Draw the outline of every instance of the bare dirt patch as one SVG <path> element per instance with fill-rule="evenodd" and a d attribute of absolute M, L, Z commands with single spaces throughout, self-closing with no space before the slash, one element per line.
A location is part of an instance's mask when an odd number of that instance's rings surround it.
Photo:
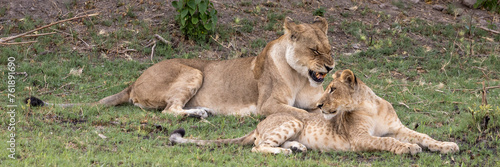
<path fill-rule="evenodd" d="M 350 53 L 367 48 L 366 44 L 357 42 L 352 38 L 356 38 L 341 29 L 343 21 L 357 21 L 368 24 L 373 25 L 373 29 L 387 29 L 391 27 L 391 23 L 402 23 L 408 22 L 413 18 L 419 18 L 428 22 L 448 24 L 464 22 L 468 20 L 472 25 L 485 27 L 492 26 L 500 27 L 499 15 L 482 10 L 469 8 L 461 4 L 456 0 L 434 1 L 400 1 L 372 0 L 359 2 L 353 1 L 305 1 L 301 0 L 279 1 L 244 1 L 217 0 L 212 2 L 217 10 L 219 19 L 219 28 L 228 28 L 235 32 L 229 32 L 229 36 L 216 42 L 212 40 L 209 45 L 211 49 L 201 52 L 197 57 L 209 59 L 224 59 L 257 55 L 262 47 L 252 47 L 252 41 L 261 39 L 268 42 L 281 35 L 282 18 L 275 19 L 269 16 L 278 15 L 288 16 L 300 22 L 310 22 L 313 17 L 313 12 L 320 7 L 325 10 L 325 16 L 329 21 L 330 27 L 329 38 L 336 54 Z M 173 19 L 176 14 L 175 10 L 171 5 L 171 1 L 157 0 L 128 0 L 112 1 L 90 0 L 83 1 L 69 0 L 21 0 L 11 1 L 1 0 L 2 8 L 0 14 L 0 33 L 12 35 L 27 31 L 18 25 L 27 18 L 42 22 L 38 26 L 71 17 L 90 13 L 99 12 L 98 19 L 82 19 L 61 24 L 58 28 L 63 31 L 77 34 L 83 41 L 75 41 L 71 43 L 78 52 L 87 53 L 94 49 L 105 53 L 105 57 L 122 58 L 130 58 L 138 60 L 148 60 L 149 55 L 141 52 L 123 54 L 123 50 L 129 46 L 126 39 L 98 43 L 88 38 L 91 33 L 109 34 L 120 29 L 126 29 L 132 32 L 146 29 L 140 29 L 132 23 L 137 20 L 146 22 L 146 27 L 168 31 L 174 47 L 183 47 L 187 52 L 198 44 L 184 38 Z M 254 23 L 252 31 L 240 31 L 241 24 L 234 23 L 236 18 L 249 20 Z M 437 42 L 423 36 L 413 35 L 412 38 L 418 42 L 430 47 L 435 47 Z M 142 39 L 138 45 L 144 46 L 148 44 L 148 39 Z M 85 21 L 95 21 L 92 27 L 86 26 Z M 435 5 L 439 5 L 444 8 L 441 12 L 435 9 Z M 454 9 L 460 9 L 458 14 L 448 12 Z M 50 51 L 57 51 L 57 45 L 52 48 L 46 48 Z M 87 48 L 83 40 L 93 48 Z M 389 14 L 391 18 L 384 18 Z M 275 21 L 275 25 L 269 25 Z M 104 55 L 93 55 L 99 57 Z"/>

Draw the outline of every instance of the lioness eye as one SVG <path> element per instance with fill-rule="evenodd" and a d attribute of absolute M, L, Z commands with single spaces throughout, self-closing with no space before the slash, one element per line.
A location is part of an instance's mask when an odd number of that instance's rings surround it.
<path fill-rule="evenodd" d="M 333 93 L 336 89 L 337 88 L 331 87 L 329 93 Z"/>
<path fill-rule="evenodd" d="M 315 49 L 311 49 L 315 55 L 320 55 L 319 51 Z"/>

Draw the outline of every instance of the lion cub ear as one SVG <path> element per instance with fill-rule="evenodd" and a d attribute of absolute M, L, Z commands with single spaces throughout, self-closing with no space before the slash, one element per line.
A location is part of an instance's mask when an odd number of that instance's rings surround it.
<path fill-rule="evenodd" d="M 352 87 L 350 88 L 355 88 L 358 84 L 357 78 L 356 77 L 352 71 L 348 69 L 346 70 L 344 70 L 340 76 L 341 83 L 342 82 L 348 84 Z"/>
<path fill-rule="evenodd" d="M 326 34 L 327 34 L 328 29 L 328 25 L 327 20 L 322 17 L 318 16 L 317 16 L 314 18 L 313 25 L 315 25 L 319 28 Z"/>
<path fill-rule="evenodd" d="M 332 73 L 332 77 L 335 81 L 335 79 L 340 77 L 343 70 L 337 70 L 333 75 Z"/>

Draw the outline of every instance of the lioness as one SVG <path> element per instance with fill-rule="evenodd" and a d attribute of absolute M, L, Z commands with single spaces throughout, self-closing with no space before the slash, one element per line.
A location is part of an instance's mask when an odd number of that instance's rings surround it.
<path fill-rule="evenodd" d="M 104 98 L 93 104 L 101 104 L 113 106 L 128 102 L 143 108 L 163 109 L 162 113 L 169 113 L 177 115 L 187 115 L 201 117 L 207 117 L 207 113 L 227 115 L 243 115 L 258 114 L 269 115 L 275 112 L 307 113 L 307 110 L 317 109 L 315 104 L 323 92 L 322 83 L 327 73 L 334 68 L 335 63 L 331 53 L 331 47 L 327 37 L 328 23 L 324 18 L 316 17 L 312 24 L 296 24 L 287 17 L 284 22 L 284 35 L 268 44 L 258 56 L 221 61 L 217 61 L 186 59 L 171 59 L 160 62 L 150 67 L 129 87 L 118 93 Z M 30 101 L 41 104 L 48 104 L 31 97 Z M 71 106 L 74 104 L 64 105 L 62 106 Z"/>
<path fill-rule="evenodd" d="M 460 150 L 456 143 L 436 141 L 427 135 L 409 129 L 402 124 L 391 104 L 378 96 L 349 70 L 335 72 L 333 79 L 319 101 L 318 106 L 323 113 L 277 113 L 269 116 L 257 125 L 256 129 L 245 136 L 234 139 L 210 140 L 202 140 L 186 139 L 182 137 L 185 133 L 183 129 L 175 130 L 169 138 L 172 143 L 194 143 L 201 145 L 216 143 L 256 144 L 252 149 L 253 152 L 290 154 L 294 151 L 304 152 L 310 149 L 325 151 L 335 150 L 348 151 L 372 151 L 381 150 L 388 151 L 398 154 L 408 153 L 415 154 L 422 151 L 421 146 L 426 147 L 433 151 L 440 151 L 440 153 L 452 153 Z"/>

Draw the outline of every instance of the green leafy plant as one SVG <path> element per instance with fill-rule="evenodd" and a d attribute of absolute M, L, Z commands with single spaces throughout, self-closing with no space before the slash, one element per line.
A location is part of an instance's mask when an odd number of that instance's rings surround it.
<path fill-rule="evenodd" d="M 488 10 L 493 11 L 499 13 L 500 13 L 500 1 L 496 0 L 476 0 L 478 1 L 474 4 L 474 8 L 483 7 Z"/>
<path fill-rule="evenodd" d="M 313 12 L 314 17 L 315 16 L 322 16 L 323 17 L 326 12 L 325 8 L 321 7 L 317 9 Z"/>
<path fill-rule="evenodd" d="M 207 37 L 209 34 L 214 32 L 217 20 L 217 11 L 209 0 L 180 0 L 178 1 L 173 1 L 172 4 L 174 8 L 176 8 L 178 15 L 175 16 L 175 19 L 180 26 L 181 31 L 189 38 L 195 40 L 202 40 L 204 41 L 208 39 Z"/>
<path fill-rule="evenodd" d="M 474 105 L 471 107 L 469 107 L 469 111 L 472 115 L 472 122 L 474 127 L 478 127 L 476 128 L 480 131 L 488 130 L 486 129 L 490 128 L 494 128 L 498 126 L 498 120 L 500 116 L 500 110 L 499 106 L 493 107 L 495 106 L 489 105 L 480 105 L 478 106 Z M 488 126 L 488 124 L 490 124 L 493 126 Z M 493 121 L 488 121 L 491 120 Z"/>

